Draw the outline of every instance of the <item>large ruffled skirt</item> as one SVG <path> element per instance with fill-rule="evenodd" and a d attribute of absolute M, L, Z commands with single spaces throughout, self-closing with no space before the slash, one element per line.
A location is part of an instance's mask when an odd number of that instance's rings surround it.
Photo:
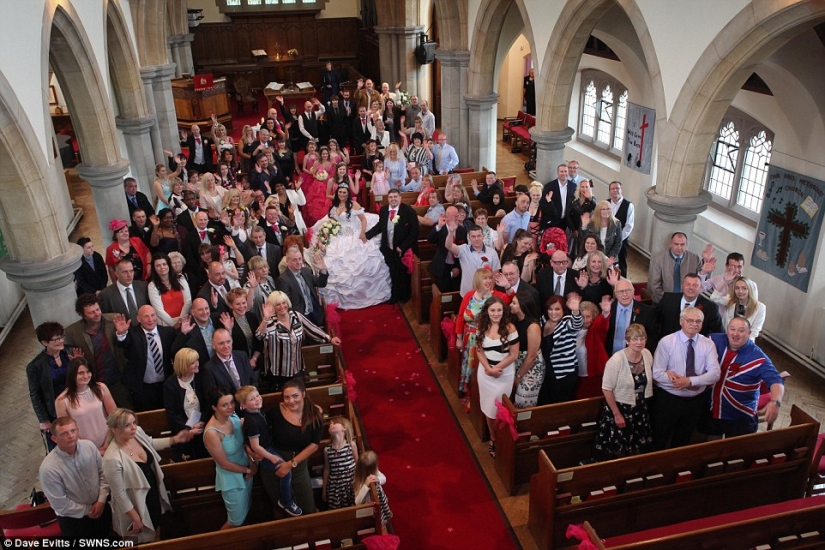
<path fill-rule="evenodd" d="M 380 249 L 380 239 L 376 237 L 364 243 L 360 240 L 360 233 L 349 227 L 345 221 L 339 235 L 332 238 L 326 248 L 325 261 L 329 275 L 326 287 L 318 289 L 328 304 L 334 302 L 342 309 L 361 309 L 388 301 L 391 295 L 391 284 L 389 270 Z M 324 217 L 312 226 L 312 248 L 316 245 L 320 227 L 328 218 Z M 378 215 L 367 213 L 368 230 L 378 222 Z"/>

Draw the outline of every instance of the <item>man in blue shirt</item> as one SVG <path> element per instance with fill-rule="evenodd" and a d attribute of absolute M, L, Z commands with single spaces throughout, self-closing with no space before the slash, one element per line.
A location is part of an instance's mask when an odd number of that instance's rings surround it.
<path fill-rule="evenodd" d="M 521 194 L 516 199 L 515 208 L 502 219 L 499 226 L 499 230 L 502 234 L 503 240 L 508 244 L 512 242 L 515 234 L 518 229 L 522 229 L 529 230 L 530 213 L 529 212 L 529 195 Z"/>
<path fill-rule="evenodd" d="M 432 150 L 434 171 L 438 174 L 449 174 L 458 165 L 459 159 L 453 146 L 447 144 L 447 135 L 443 133 L 438 135 L 437 143 Z"/>

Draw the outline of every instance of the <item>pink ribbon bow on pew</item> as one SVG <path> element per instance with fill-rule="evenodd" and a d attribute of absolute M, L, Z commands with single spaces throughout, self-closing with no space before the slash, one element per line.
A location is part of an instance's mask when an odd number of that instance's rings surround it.
<path fill-rule="evenodd" d="M 598 550 L 597 546 L 591 542 L 590 538 L 587 533 L 581 525 L 569 524 L 565 534 L 567 539 L 574 538 L 581 541 L 577 548 L 580 550 Z"/>
<path fill-rule="evenodd" d="M 350 401 L 354 403 L 357 399 L 357 395 L 355 391 L 355 387 L 356 383 L 355 378 L 351 371 L 346 371 L 346 376 L 347 394 Z"/>
<path fill-rule="evenodd" d="M 496 421 L 497 427 L 504 423 L 509 429 L 514 442 L 518 439 L 518 433 L 514 424 L 514 419 L 510 411 L 503 405 L 499 399 L 495 400 L 495 405 L 497 410 Z"/>

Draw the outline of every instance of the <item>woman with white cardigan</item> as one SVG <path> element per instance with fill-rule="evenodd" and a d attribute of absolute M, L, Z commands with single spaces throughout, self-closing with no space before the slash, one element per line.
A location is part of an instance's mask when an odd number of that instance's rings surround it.
<path fill-rule="evenodd" d="M 160 457 L 156 451 L 168 448 L 173 444 L 187 443 L 195 435 L 202 432 L 202 428 L 181 431 L 172 437 L 155 439 L 150 437 L 138 426 L 135 414 L 127 409 L 117 408 L 108 416 L 107 423 L 111 433 L 111 440 L 103 457 L 103 471 L 110 488 L 114 532 L 122 537 L 136 536 L 139 543 L 160 540 L 160 515 L 172 509 L 163 480 L 164 476 L 160 466 Z"/>
<path fill-rule="evenodd" d="M 653 451 L 652 429 L 646 401 L 653 396 L 653 380 L 652 373 L 653 357 L 645 347 L 647 337 L 645 329 L 641 324 L 633 323 L 626 330 L 625 337 L 627 344 L 626 348 L 615 353 L 606 363 L 602 384 L 605 401 L 596 442 L 597 457 L 601 460 L 621 457 Z"/>
<path fill-rule="evenodd" d="M 761 332 L 766 316 L 766 305 L 758 301 L 756 285 L 753 281 L 743 276 L 739 276 L 733 280 L 733 284 L 728 288 L 728 281 L 723 281 L 722 289 L 715 289 L 709 299 L 725 308 L 722 314 L 722 326 L 726 327 L 733 317 L 743 317 L 747 319 L 751 327 L 750 339 L 755 340 Z M 732 287 L 732 294 L 728 296 L 727 289 Z"/>

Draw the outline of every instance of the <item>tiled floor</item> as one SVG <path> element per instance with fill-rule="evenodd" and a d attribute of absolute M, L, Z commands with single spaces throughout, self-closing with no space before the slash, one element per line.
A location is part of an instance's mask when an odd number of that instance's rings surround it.
<path fill-rule="evenodd" d="M 32 487 L 37 484 L 37 470 L 45 453 L 28 395 L 25 366 L 41 349 L 34 337 L 31 319 L 27 309 L 17 322 L 12 332 L 0 349 L 0 401 L 9 413 L 0 426 L 0 439 L 6 443 L 0 451 L 0 509 L 9 509 L 26 500 Z M 435 362 L 428 344 L 428 326 L 418 326 L 413 320 L 411 324 L 428 358 L 470 446 L 474 451 L 478 462 L 523 548 L 528 549 L 536 548 L 526 527 L 528 502 L 527 489 L 522 489 L 515 497 L 507 495 L 494 469 L 485 444 L 481 442 L 470 425 L 468 417 L 454 391 L 447 385 L 446 364 Z M 791 405 L 796 404 L 819 420 L 825 423 L 825 386 L 822 379 L 796 364 L 783 354 L 764 342 L 759 342 L 781 370 L 787 370 L 792 376 L 786 380 L 786 394 L 777 427 L 788 425 Z M 72 241 L 83 235 L 91 235 L 100 250 L 99 230 L 88 184 L 74 180 L 73 187 L 77 203 L 85 209 L 84 217 L 71 236 Z M 498 173 L 502 176 L 516 175 L 518 183 L 530 183 L 523 166 L 527 159 L 522 155 L 511 155 L 508 145 L 498 142 Z M 629 266 L 631 280 L 646 280 L 647 260 L 631 251 Z M 408 319 L 413 319 L 408 305 L 406 311 Z"/>

